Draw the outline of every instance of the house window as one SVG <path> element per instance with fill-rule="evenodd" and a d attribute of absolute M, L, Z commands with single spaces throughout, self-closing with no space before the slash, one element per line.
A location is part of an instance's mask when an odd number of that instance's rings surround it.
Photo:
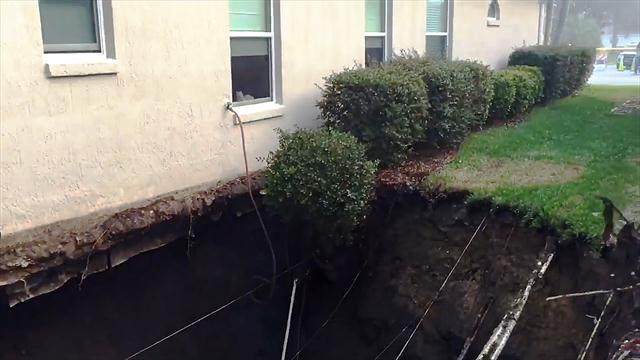
<path fill-rule="evenodd" d="M 490 26 L 499 26 L 500 24 L 500 8 L 497 0 L 491 0 L 488 11 L 487 16 L 487 25 Z"/>
<path fill-rule="evenodd" d="M 365 0 L 365 66 L 370 66 L 384 62 L 387 58 L 386 54 L 388 45 L 386 28 L 387 16 L 386 5 L 387 7 L 387 0 Z"/>
<path fill-rule="evenodd" d="M 104 51 L 104 40 L 102 6 L 102 0 L 39 0 L 41 28 L 45 53 L 99 53 Z"/>
<path fill-rule="evenodd" d="M 449 31 L 449 0 L 427 0 L 426 29 L 426 55 L 430 57 L 442 58 L 446 58 L 448 53 Z"/>
<path fill-rule="evenodd" d="M 497 0 L 492 0 L 490 3 L 487 16 L 488 20 L 500 20 L 500 10 L 499 5 Z"/>
<path fill-rule="evenodd" d="M 231 60 L 232 94 L 233 102 L 237 104 L 249 104 L 270 101 L 274 100 L 273 31 L 272 2 L 268 0 L 230 0 L 230 19 L 231 29 L 230 38 Z"/>

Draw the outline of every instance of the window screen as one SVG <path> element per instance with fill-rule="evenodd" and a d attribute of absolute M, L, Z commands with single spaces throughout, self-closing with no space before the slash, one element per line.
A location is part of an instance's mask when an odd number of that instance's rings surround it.
<path fill-rule="evenodd" d="M 448 9 L 448 0 L 427 0 L 427 13 L 426 17 L 427 21 L 427 33 L 442 33 L 447 32 L 447 25 L 448 17 L 447 19 Z"/>
<path fill-rule="evenodd" d="M 45 52 L 100 52 L 97 11 L 95 0 L 39 0 L 39 5 L 42 33 Z"/>

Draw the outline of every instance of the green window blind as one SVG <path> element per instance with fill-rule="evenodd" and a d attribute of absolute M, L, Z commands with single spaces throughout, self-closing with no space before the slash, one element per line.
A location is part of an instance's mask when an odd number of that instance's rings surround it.
<path fill-rule="evenodd" d="M 365 0 L 365 32 L 385 32 L 385 0 Z"/>
<path fill-rule="evenodd" d="M 427 0 L 427 12 L 426 16 L 427 22 L 427 32 L 447 32 L 447 16 L 448 0 Z"/>
<path fill-rule="evenodd" d="M 229 0 L 230 14 L 230 21 L 231 31 L 245 31 L 266 32 L 270 31 L 270 0 Z"/>

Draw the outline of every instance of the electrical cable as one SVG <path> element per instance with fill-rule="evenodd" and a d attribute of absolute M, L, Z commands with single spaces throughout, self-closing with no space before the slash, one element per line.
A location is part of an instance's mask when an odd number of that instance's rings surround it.
<path fill-rule="evenodd" d="M 125 358 L 125 360 L 130 360 L 165 341 L 180 333 L 181 333 L 194 325 L 208 318 L 229 307 L 235 303 L 251 295 L 266 285 L 266 282 L 250 290 L 212 311 L 186 325 L 140 350 Z M 276 280 L 299 266 L 308 261 L 308 258 L 296 264 L 277 275 Z"/>
<path fill-rule="evenodd" d="M 487 216 L 485 216 L 468 242 L 452 268 L 436 293 L 433 299 L 429 303 L 423 314 L 419 319 L 409 337 L 395 359 L 399 360 L 401 356 L 410 342 L 428 313 L 432 306 L 439 297 L 446 284 L 460 262 L 462 258 L 482 227 L 486 223 Z M 379 359 L 382 354 L 400 337 L 400 335 L 406 331 L 409 324 L 403 328 L 399 334 L 395 336 L 392 340 L 374 359 Z"/>
<path fill-rule="evenodd" d="M 339 308 L 346 298 L 354 286 L 368 262 L 367 259 L 363 264 L 362 268 L 358 272 L 351 283 L 349 287 L 340 299 L 326 320 L 298 350 L 289 360 L 293 360 L 297 359 L 302 352 L 313 340 L 318 334 L 330 321 L 337 312 Z"/>
<path fill-rule="evenodd" d="M 484 224 L 487 218 L 486 215 L 477 228 L 465 247 L 447 276 L 438 290 L 435 296 L 428 305 L 419 321 L 415 327 L 399 353 L 396 358 L 396 360 L 399 360 L 405 350 L 420 326 L 423 321 L 426 317 L 430 309 L 435 302 L 439 297 L 444 288 L 469 247 Z"/>

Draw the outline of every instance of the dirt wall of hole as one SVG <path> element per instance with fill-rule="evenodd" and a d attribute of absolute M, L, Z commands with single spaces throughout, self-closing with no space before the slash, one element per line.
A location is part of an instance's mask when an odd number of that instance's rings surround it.
<path fill-rule="evenodd" d="M 258 293 L 259 302 L 247 298 L 142 355 L 140 359 L 279 359 L 293 277 L 301 279 L 294 308 L 288 357 L 303 348 L 300 359 L 373 359 L 400 333 L 400 337 L 378 359 L 394 359 L 410 329 L 430 301 L 475 230 L 486 216 L 486 221 L 446 287 L 408 347 L 402 359 L 455 359 L 472 333 L 479 314 L 489 308 L 466 359 L 474 359 L 517 294 L 524 287 L 541 253 L 556 251 L 556 256 L 544 278 L 539 281 L 503 354 L 502 359 L 558 359 L 575 358 L 591 332 L 594 317 L 600 313 L 605 298 L 601 296 L 545 302 L 546 296 L 579 291 L 620 286 L 636 281 L 631 272 L 638 273 L 638 244 L 628 241 L 624 247 L 601 258 L 588 251 L 588 246 L 570 242 L 559 247 L 553 232 L 529 229 L 512 211 L 492 209 L 488 204 L 468 205 L 464 196 L 454 195 L 435 201 L 415 193 L 403 194 L 395 191 L 382 194 L 356 244 L 324 264 L 313 260 L 279 280 L 273 297 L 267 301 L 265 292 Z M 57 291 L 20 304 L 0 315 L 0 359 L 112 359 L 125 357 L 194 320 L 257 285 L 270 276 L 270 256 L 256 219 L 251 215 L 238 217 L 228 212 L 216 223 L 195 223 L 195 239 L 182 240 L 137 257 L 117 267 L 86 279 L 80 291 L 76 280 Z M 603 320 L 604 331 L 595 339 L 591 359 L 605 359 L 615 340 L 638 325 L 638 297 L 631 291 L 616 296 Z M 268 224 L 278 256 L 279 272 L 306 257 L 299 246 L 307 235 L 303 230 L 288 228 L 269 215 Z M 361 269 L 361 276 L 330 322 L 318 331 Z"/>

